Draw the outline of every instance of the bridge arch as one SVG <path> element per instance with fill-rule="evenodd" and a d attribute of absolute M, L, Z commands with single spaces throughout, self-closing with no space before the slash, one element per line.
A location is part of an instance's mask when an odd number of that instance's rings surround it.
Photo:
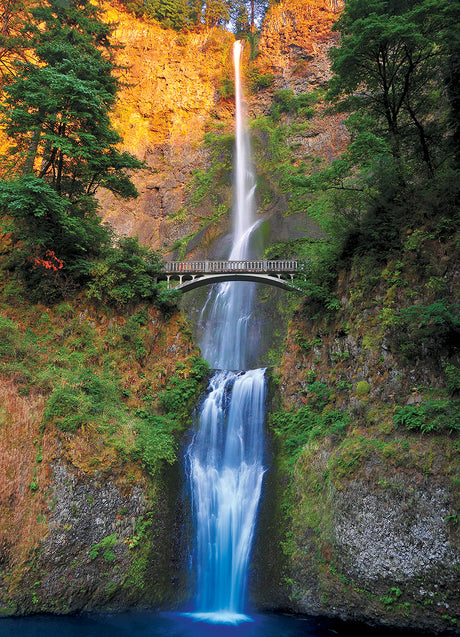
<path fill-rule="evenodd" d="M 186 280 L 173 288 L 186 292 L 196 289 L 203 286 L 230 281 L 247 281 L 270 285 L 289 291 L 299 290 L 293 284 L 291 280 L 286 280 L 278 277 L 260 274 L 246 273 L 224 273 L 220 274 L 197 276 L 191 279 Z"/>

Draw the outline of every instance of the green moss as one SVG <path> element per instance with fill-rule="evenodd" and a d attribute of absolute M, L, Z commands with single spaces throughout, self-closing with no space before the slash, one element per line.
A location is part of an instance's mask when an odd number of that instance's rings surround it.
<path fill-rule="evenodd" d="M 359 381 L 356 386 L 356 394 L 359 396 L 366 396 L 370 391 L 370 384 L 366 381 Z"/>

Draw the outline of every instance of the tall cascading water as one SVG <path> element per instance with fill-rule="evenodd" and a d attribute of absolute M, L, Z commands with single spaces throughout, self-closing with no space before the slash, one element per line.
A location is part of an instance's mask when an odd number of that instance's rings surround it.
<path fill-rule="evenodd" d="M 247 574 L 264 471 L 263 462 L 263 428 L 266 389 L 263 369 L 247 370 L 248 353 L 258 344 L 247 342 L 248 326 L 252 315 L 255 284 L 231 282 L 217 286 L 210 292 L 206 305 L 207 314 L 202 351 L 212 368 L 220 370 L 213 375 L 201 408 L 193 439 L 187 451 L 196 533 L 196 541 L 193 553 L 196 577 L 195 617 L 214 622 L 237 622 L 248 618 L 244 615 Z M 234 47 L 236 109 L 236 147 L 233 245 L 229 260 L 243 260 L 251 257 L 251 235 L 257 226 L 254 209 L 255 178 L 250 164 L 249 140 L 245 131 L 240 72 L 242 42 L 236 42 Z"/>
<path fill-rule="evenodd" d="M 254 358 L 252 348 L 256 349 L 256 342 L 249 348 L 247 342 L 248 327 L 253 310 L 253 298 L 256 285 L 251 283 L 241 283 L 232 282 L 216 286 L 211 290 L 201 313 L 200 322 L 203 334 L 201 345 L 203 355 L 214 369 L 229 369 L 238 370 L 247 369 L 249 360 Z M 233 241 L 231 252 L 229 256 L 229 260 L 245 260 L 253 257 L 253 232 L 260 222 L 255 219 L 255 206 L 254 197 L 256 186 L 256 179 L 252 168 L 249 137 L 245 128 L 245 113 L 241 83 L 241 65 L 242 43 L 238 40 L 234 45 L 235 89 L 235 101 L 236 111 L 235 116 L 236 134 L 234 172 Z"/>

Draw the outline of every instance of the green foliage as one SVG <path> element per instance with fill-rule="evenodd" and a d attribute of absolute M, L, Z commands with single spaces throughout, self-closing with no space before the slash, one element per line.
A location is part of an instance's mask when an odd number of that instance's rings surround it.
<path fill-rule="evenodd" d="M 233 98 L 235 94 L 235 90 L 234 81 L 227 77 L 223 77 L 219 82 L 219 95 L 220 99 L 225 99 Z"/>
<path fill-rule="evenodd" d="M 141 517 L 136 520 L 135 533 L 132 538 L 129 539 L 128 544 L 128 548 L 132 549 L 139 545 L 139 544 L 146 536 L 153 523 L 153 512 L 149 512 L 143 517 Z"/>
<path fill-rule="evenodd" d="M 28 61 L 18 66 L 18 70 L 5 88 L 5 98 L 2 108 L 2 117 L 6 132 L 14 138 L 17 145 L 13 151 L 25 174 L 34 172 L 38 177 L 47 181 L 57 193 L 75 200 L 81 197 L 93 195 L 98 186 L 104 186 L 122 196 L 133 196 L 136 192 L 124 170 L 142 166 L 133 156 L 117 151 L 116 144 L 121 140 L 111 126 L 108 113 L 114 103 L 119 82 L 112 74 L 110 27 L 99 20 L 99 9 L 91 3 L 71 0 L 64 6 L 37 7 L 31 10 L 32 20 L 26 23 L 23 30 L 29 48 L 34 50 L 34 62 Z M 41 159 L 39 168 L 35 161 L 39 154 Z"/>
<path fill-rule="evenodd" d="M 0 213 L 3 231 L 11 233 L 15 248 L 8 267 L 23 278 L 32 300 L 44 299 L 54 301 L 70 294 L 86 280 L 86 262 L 96 257 L 110 244 L 111 234 L 101 225 L 95 194 L 99 187 L 104 187 L 124 198 L 136 196 L 137 192 L 127 172 L 144 165 L 133 156 L 116 148 L 121 139 L 111 126 L 109 113 L 115 101 L 119 83 L 113 75 L 112 48 L 110 41 L 110 27 L 99 19 L 99 9 L 88 1 L 70 0 L 64 4 L 55 1 L 49 6 L 36 6 L 30 9 L 22 25 L 22 36 L 31 54 L 19 62 L 3 88 L 4 96 L 0 110 L 2 128 L 15 142 L 8 149 L 6 180 L 0 182 Z M 15 42 L 7 38 L 2 43 L 8 49 L 15 50 Z"/>
<path fill-rule="evenodd" d="M 165 415 L 161 416 L 154 414 L 148 410 L 137 410 L 138 421 L 135 428 L 136 432 L 135 446 L 132 454 L 134 458 L 140 459 L 144 466 L 153 474 L 158 468 L 162 460 L 172 464 L 176 459 L 176 453 L 177 445 L 176 438 L 177 431 L 183 430 L 184 424 L 189 423 L 189 414 L 201 390 L 203 381 L 209 370 L 209 364 L 203 359 L 196 357 L 192 362 L 189 378 L 181 378 L 176 374 L 171 378 L 167 388 L 159 397 L 159 404 Z"/>
<path fill-rule="evenodd" d="M 189 378 L 180 378 L 177 374 L 172 377 L 167 388 L 159 398 L 159 403 L 163 410 L 169 414 L 180 415 L 186 413 L 190 410 L 191 403 L 196 397 L 202 382 L 209 370 L 209 365 L 204 359 L 196 358 L 193 362 Z"/>
<path fill-rule="evenodd" d="M 88 465 L 102 469 L 110 458 L 132 459 L 141 463 L 152 475 L 157 473 L 165 462 L 172 463 L 176 458 L 177 441 L 190 421 L 190 412 L 203 387 L 203 382 L 208 372 L 208 363 L 199 357 L 177 361 L 177 374 L 165 390 L 164 410 L 171 409 L 170 413 L 159 415 L 158 399 L 163 395 L 157 390 L 153 394 L 152 385 L 158 382 L 158 374 L 163 374 L 148 355 L 152 347 L 149 311 L 145 308 L 114 320 L 107 331 L 93 328 L 90 318 L 77 311 L 67 302 L 50 311 L 25 304 L 21 329 L 16 321 L 0 315 L 0 373 L 14 381 L 21 395 L 32 393 L 42 395 L 45 401 L 44 418 L 41 429 L 55 427 L 64 434 L 69 445 L 76 444 L 72 437 L 81 427 L 85 428 L 84 443 L 96 441 L 98 451 Z M 40 444 L 35 459 L 36 464 L 41 463 L 43 452 Z M 174 396 L 174 390 L 187 394 L 187 402 Z M 30 490 L 39 489 L 35 478 L 30 485 Z M 103 446 L 113 449 L 108 455 L 102 450 Z M 179 380 L 179 374 L 190 377 Z"/>
<path fill-rule="evenodd" d="M 418 216 L 438 217 L 445 236 L 453 236 L 452 222 L 458 208 L 458 167 L 453 162 L 452 139 L 457 133 L 449 128 L 455 118 L 447 116 L 453 109 L 443 88 L 443 80 L 450 88 L 450 99 L 456 99 L 451 76 L 452 27 L 458 20 L 458 8 L 446 0 L 439 3 L 434 0 L 412 0 L 405 2 L 347 0 L 336 27 L 342 34 L 339 46 L 332 50 L 333 75 L 327 96 L 334 110 L 351 113 L 346 122 L 351 140 L 345 152 L 329 164 L 307 157 L 291 166 L 280 156 L 282 190 L 289 193 L 290 211 L 305 213 L 316 221 L 328 238 L 327 255 L 322 245 L 312 245 L 313 265 L 318 251 L 322 251 L 321 260 L 327 264 L 326 270 L 335 270 L 340 261 L 356 255 L 377 262 L 384 262 L 392 252 L 401 252 L 401 227 Z M 284 90 L 275 95 L 272 118 L 283 121 L 293 117 L 299 106 L 292 91 Z M 314 295 L 327 297 L 325 287 L 321 285 Z"/>
<path fill-rule="evenodd" d="M 80 426 L 93 422 L 103 423 L 120 410 L 116 406 L 116 401 L 120 394 L 120 390 L 116 379 L 111 378 L 107 374 L 99 375 L 92 369 L 78 368 L 75 372 L 69 371 L 63 373 L 63 384 L 56 386 L 47 401 L 44 416 L 44 424 L 54 423 L 62 432 L 75 433 Z"/>
<path fill-rule="evenodd" d="M 337 411 L 318 413 L 318 402 L 313 411 L 308 405 L 295 412 L 276 411 L 270 415 L 270 424 L 277 436 L 282 440 L 284 449 L 289 459 L 294 462 L 302 451 L 304 446 L 314 439 L 330 435 L 341 437 L 345 434 L 349 424 L 349 417 L 347 412 Z"/>
<path fill-rule="evenodd" d="M 402 3 L 374 0 L 364 3 L 359 0 L 348 0 L 335 28 L 343 35 L 340 46 L 332 52 L 332 69 L 335 74 L 331 82 L 330 98 L 341 99 L 340 107 L 345 110 L 370 114 L 374 119 L 374 130 L 386 137 L 395 163 L 402 169 L 403 154 L 408 162 L 412 158 L 420 160 L 428 172 L 432 173 L 436 145 L 441 143 L 440 127 L 446 125 L 445 112 L 439 111 L 440 85 L 439 80 L 443 72 L 443 61 L 448 50 L 447 39 L 451 30 L 450 21 L 454 18 L 449 2 L 429 0 L 412 0 Z M 435 110 L 439 113 L 436 122 L 426 116 Z"/>
<path fill-rule="evenodd" d="M 10 360 L 17 357 L 17 352 L 20 339 L 19 333 L 16 324 L 8 318 L 0 315 L 0 358 L 3 362 L 7 359 Z"/>
<path fill-rule="evenodd" d="M 163 27 L 178 30 L 182 29 L 186 23 L 186 12 L 187 4 L 186 0 L 145 0 L 143 7 L 144 14 L 146 17 L 153 18 L 161 23 Z"/>
<path fill-rule="evenodd" d="M 448 299 L 441 299 L 428 306 L 422 305 L 415 305 L 400 309 L 395 316 L 395 322 L 398 327 L 409 327 L 416 337 L 422 339 L 435 337 L 440 339 L 444 339 L 452 334 L 460 334 L 460 304 L 454 304 Z"/>
<path fill-rule="evenodd" d="M 380 600 L 384 605 L 389 606 L 393 605 L 395 601 L 396 601 L 400 598 L 403 593 L 402 593 L 401 589 L 397 588 L 398 587 L 394 587 L 389 589 L 387 593 L 381 597 L 380 596 Z"/>
<path fill-rule="evenodd" d="M 300 330 L 296 330 L 293 336 L 295 343 L 300 347 L 307 353 L 314 347 L 321 347 L 321 338 L 317 337 L 311 340 L 307 339 L 304 333 Z"/>
<path fill-rule="evenodd" d="M 113 562 L 116 558 L 115 554 L 112 549 L 118 544 L 118 541 L 116 533 L 102 539 L 98 544 L 92 546 L 89 552 L 90 559 L 95 560 L 99 555 L 102 550 L 103 559 L 108 562 Z"/>
<path fill-rule="evenodd" d="M 457 401 L 446 399 L 429 399 L 418 405 L 409 405 L 397 408 L 394 417 L 394 422 L 398 425 L 403 425 L 409 430 L 419 431 L 424 434 L 448 432 L 451 433 L 460 431 L 460 407 Z"/>
<path fill-rule="evenodd" d="M 113 306 L 120 307 L 146 300 L 151 301 L 165 311 L 170 311 L 176 304 L 178 296 L 177 292 L 167 290 L 157 283 L 157 279 L 162 270 L 162 261 L 156 252 L 140 245 L 137 238 L 127 237 L 119 239 L 115 247 L 111 247 L 106 250 L 102 259 L 89 265 L 91 278 L 87 287 L 89 297 Z"/>
<path fill-rule="evenodd" d="M 460 369 L 458 366 L 451 364 L 447 364 L 445 368 L 445 372 L 447 379 L 447 387 L 451 394 L 456 394 L 460 392 Z"/>
<path fill-rule="evenodd" d="M 257 68 L 251 67 L 253 68 L 249 68 L 246 74 L 249 83 L 250 91 L 255 92 L 270 87 L 273 83 L 275 79 L 273 73 L 261 73 Z"/>
<path fill-rule="evenodd" d="M 292 89 L 284 89 L 277 91 L 274 95 L 274 101 L 271 108 L 271 117 L 277 121 L 282 113 L 295 113 L 307 119 L 312 117 L 315 111 L 312 107 L 325 95 L 321 89 L 307 93 L 303 93 L 295 95 Z"/>
<path fill-rule="evenodd" d="M 453 303 L 448 299 L 440 299 L 429 305 L 415 305 L 403 308 L 389 315 L 384 323 L 390 328 L 394 345 L 395 351 L 401 353 L 403 357 L 412 360 L 418 356 L 423 356 L 423 348 L 429 347 L 431 350 L 445 347 L 453 351 L 457 344 L 460 331 L 459 305 Z"/>
<path fill-rule="evenodd" d="M 234 138 L 234 134 L 227 134 L 219 132 L 209 132 L 204 135 L 204 142 L 209 149 L 211 158 L 211 163 L 205 170 L 197 169 L 192 172 L 193 177 L 188 186 L 188 199 L 186 203 L 187 213 L 198 215 L 201 219 L 198 230 L 194 234 L 219 222 L 222 216 L 228 213 L 230 202 L 230 196 L 229 187 L 232 165 Z M 183 252 L 188 242 L 194 235 L 192 234 L 177 243 L 175 249 L 179 249 Z M 207 212 L 203 215 L 203 209 Z"/>
<path fill-rule="evenodd" d="M 137 416 L 138 418 L 135 425 L 136 438 L 134 447 L 131 454 L 134 459 L 139 459 L 147 470 L 152 474 L 156 472 L 163 461 L 172 464 L 176 459 L 177 442 L 174 434 L 178 427 L 178 423 L 174 420 L 168 417 L 156 415 L 144 410 L 137 410 Z"/>
<path fill-rule="evenodd" d="M 332 394 L 332 390 L 323 382 L 315 381 L 307 385 L 307 395 L 309 399 L 309 403 L 318 411 L 321 412 L 328 403 Z"/>
<path fill-rule="evenodd" d="M 16 249 L 10 258 L 9 268 L 17 273 L 21 277 L 32 300 L 47 299 L 53 301 L 72 291 L 74 284 L 85 282 L 87 260 L 96 256 L 100 250 L 109 244 L 111 236 L 107 229 L 101 225 L 101 221 L 94 208 L 71 204 L 69 200 L 56 193 L 50 185 L 43 180 L 33 175 L 26 175 L 7 181 L 0 181 L 0 213 L 3 218 L 1 226 L 3 231 L 10 232 L 16 244 Z"/>

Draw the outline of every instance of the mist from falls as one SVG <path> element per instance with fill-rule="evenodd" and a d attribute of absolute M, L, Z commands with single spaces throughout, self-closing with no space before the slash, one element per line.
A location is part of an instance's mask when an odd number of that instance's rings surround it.
<path fill-rule="evenodd" d="M 201 319 L 205 326 L 201 346 L 203 355 L 216 371 L 212 377 L 202 403 L 193 438 L 186 455 L 189 473 L 195 528 L 195 542 L 192 557 L 196 586 L 194 616 L 205 621 L 221 623 L 237 623 L 249 619 L 245 614 L 248 568 L 264 471 L 263 462 L 264 441 L 263 436 L 266 385 L 263 369 L 248 370 L 248 361 L 254 358 L 257 342 L 248 342 L 248 328 L 253 316 L 253 302 L 256 283 L 231 282 L 212 287 L 204 306 Z M 229 260 L 251 259 L 251 238 L 258 223 L 255 219 L 254 198 L 256 180 L 251 166 L 249 138 L 246 130 L 240 71 L 243 44 L 237 41 L 234 45 L 236 132 L 234 179 L 233 242 Z"/>

